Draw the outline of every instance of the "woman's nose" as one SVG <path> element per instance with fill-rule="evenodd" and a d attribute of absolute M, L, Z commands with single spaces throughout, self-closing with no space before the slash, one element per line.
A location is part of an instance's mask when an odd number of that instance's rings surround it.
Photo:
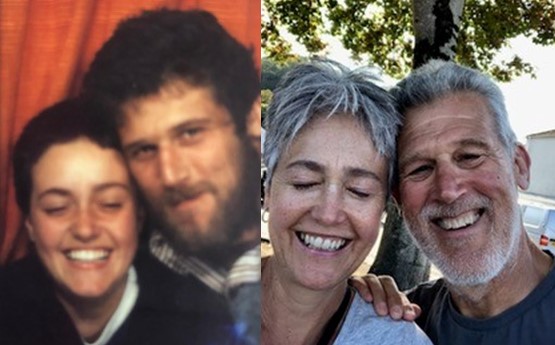
<path fill-rule="evenodd" d="M 96 216 L 89 210 L 81 210 L 77 216 L 75 221 L 72 227 L 72 232 L 75 237 L 80 240 L 85 242 L 90 241 L 94 239 L 99 235 L 100 231 L 99 227 L 96 220 Z"/>
<path fill-rule="evenodd" d="M 346 214 L 344 208 L 344 202 L 340 186 L 332 185 L 327 187 L 316 204 L 312 209 L 312 216 L 320 223 L 324 225 L 336 225 L 346 220 Z"/>

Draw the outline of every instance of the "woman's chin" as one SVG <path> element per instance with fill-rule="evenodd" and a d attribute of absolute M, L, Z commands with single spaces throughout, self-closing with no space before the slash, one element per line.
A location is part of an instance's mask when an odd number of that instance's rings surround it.
<path fill-rule="evenodd" d="M 342 275 L 340 277 L 337 273 L 323 272 L 312 272 L 307 274 L 303 274 L 302 277 L 299 277 L 299 284 L 304 287 L 311 290 L 320 291 L 331 290 L 335 288 L 339 285 L 346 282 L 346 278 Z"/>

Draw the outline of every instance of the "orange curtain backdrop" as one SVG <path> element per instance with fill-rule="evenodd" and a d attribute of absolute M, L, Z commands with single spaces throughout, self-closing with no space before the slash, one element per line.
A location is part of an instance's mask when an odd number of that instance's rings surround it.
<path fill-rule="evenodd" d="M 139 13 L 143 10 L 161 7 L 186 9 L 193 8 L 202 8 L 214 13 L 231 34 L 247 46 L 252 47 L 255 60 L 260 68 L 260 0 L 196 0 L 56 0 L 0 0 L 0 265 L 24 255 L 27 243 L 26 233 L 21 228 L 21 216 L 15 203 L 10 157 L 11 150 L 25 123 L 43 108 L 64 98 L 78 93 L 82 78 L 96 52 L 109 37 L 120 20 Z"/>

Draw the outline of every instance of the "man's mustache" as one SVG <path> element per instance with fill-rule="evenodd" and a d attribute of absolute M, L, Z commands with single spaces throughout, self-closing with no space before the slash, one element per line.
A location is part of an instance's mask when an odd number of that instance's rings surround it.
<path fill-rule="evenodd" d="M 173 207 L 184 201 L 190 200 L 195 198 L 204 193 L 215 193 L 215 189 L 210 183 L 206 182 L 202 182 L 194 185 L 184 186 L 179 186 L 165 187 L 162 198 L 163 203 L 172 207 Z"/>

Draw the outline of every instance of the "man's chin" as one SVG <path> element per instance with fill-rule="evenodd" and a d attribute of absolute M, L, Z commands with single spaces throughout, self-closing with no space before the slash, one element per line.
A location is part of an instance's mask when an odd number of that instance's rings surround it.
<path fill-rule="evenodd" d="M 189 223 L 185 225 L 181 223 L 181 224 L 168 225 L 165 229 L 164 234 L 172 241 L 171 245 L 177 249 L 184 253 L 195 255 L 202 254 L 207 251 L 212 252 L 216 250 L 220 250 L 224 247 L 229 246 L 228 241 L 224 238 L 222 238 L 222 233 L 213 233 L 214 229 L 210 229 L 206 227 L 201 227 L 197 225 Z"/>

